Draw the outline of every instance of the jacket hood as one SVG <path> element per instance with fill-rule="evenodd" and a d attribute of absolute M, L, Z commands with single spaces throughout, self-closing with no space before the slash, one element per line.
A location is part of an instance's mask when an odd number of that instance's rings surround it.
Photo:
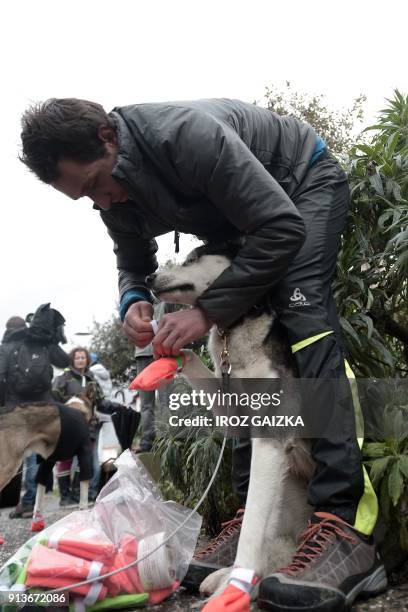
<path fill-rule="evenodd" d="M 8 343 L 25 339 L 27 336 L 28 329 L 24 327 L 24 328 L 6 330 L 4 334 L 2 339 L 2 343 Z"/>
<path fill-rule="evenodd" d="M 108 370 L 102 365 L 98 363 L 96 364 L 95 364 L 90 367 L 90 371 L 97 377 L 103 380 L 108 380 L 110 377 Z"/>

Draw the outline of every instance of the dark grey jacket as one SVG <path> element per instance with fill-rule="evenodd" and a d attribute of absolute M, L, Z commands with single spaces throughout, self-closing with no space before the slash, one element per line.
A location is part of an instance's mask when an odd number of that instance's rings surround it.
<path fill-rule="evenodd" d="M 304 222 L 290 198 L 307 172 L 316 144 L 316 135 L 311 127 L 292 118 L 282 117 L 265 109 L 235 100 L 219 99 L 200 101 L 134 105 L 114 109 L 111 114 L 116 123 L 119 147 L 118 160 L 112 174 L 127 190 L 130 201 L 113 205 L 109 211 L 101 211 L 101 216 L 113 240 L 119 272 L 119 285 L 121 297 L 127 290 L 145 287 L 143 279 L 157 268 L 155 237 L 173 230 L 193 234 L 213 242 L 244 235 L 246 241 L 231 264 L 200 298 L 199 303 L 209 318 L 223 327 L 228 327 L 243 314 L 282 278 L 305 240 Z"/>
<path fill-rule="evenodd" d="M 51 380 L 49 390 L 42 393 L 34 395 L 29 398 L 20 396 L 8 383 L 9 364 L 13 352 L 19 349 L 22 343 L 30 341 L 27 338 L 30 331 L 26 328 L 11 330 L 7 330 L 2 339 L 2 343 L 0 346 L 0 405 L 6 404 L 10 405 L 29 401 L 48 401 L 52 399 L 51 388 Z M 47 345 L 50 363 L 58 368 L 65 368 L 69 363 L 69 357 L 59 345 L 51 343 Z"/>

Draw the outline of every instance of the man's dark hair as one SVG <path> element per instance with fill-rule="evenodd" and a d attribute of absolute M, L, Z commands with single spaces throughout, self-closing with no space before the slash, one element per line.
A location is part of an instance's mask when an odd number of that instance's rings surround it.
<path fill-rule="evenodd" d="M 59 175 L 57 164 L 61 159 L 68 159 L 80 162 L 91 162 L 103 157 L 105 152 L 104 144 L 97 133 L 101 125 L 115 129 L 114 121 L 110 118 L 101 105 L 89 101 L 72 98 L 52 99 L 33 105 L 26 110 L 22 117 L 22 154 L 19 159 L 45 183 L 49 184 L 55 181 Z"/>

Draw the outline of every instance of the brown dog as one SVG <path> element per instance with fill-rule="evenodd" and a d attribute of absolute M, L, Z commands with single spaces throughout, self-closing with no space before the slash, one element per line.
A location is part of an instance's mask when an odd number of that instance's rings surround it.
<path fill-rule="evenodd" d="M 92 475 L 92 449 L 87 422 L 89 413 L 86 398 L 76 398 L 71 406 L 43 402 L 22 404 L 11 408 L 0 408 L 0 491 L 15 476 L 24 458 L 33 453 L 39 454 L 43 460 L 39 466 L 37 476 L 37 491 L 32 530 L 39 530 L 43 528 L 42 509 L 48 475 L 57 461 L 69 459 L 77 454 L 80 470 L 80 509 L 86 509 L 88 502 L 89 481 Z"/>

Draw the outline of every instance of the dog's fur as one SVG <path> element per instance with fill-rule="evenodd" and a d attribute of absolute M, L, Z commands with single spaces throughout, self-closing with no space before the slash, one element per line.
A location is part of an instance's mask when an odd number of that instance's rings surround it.
<path fill-rule="evenodd" d="M 0 492 L 16 474 L 24 458 L 34 453 L 38 454 L 44 459 L 48 459 L 53 453 L 56 448 L 61 432 L 61 421 L 59 411 L 54 403 L 39 402 L 37 403 L 28 403 L 8 408 L 0 408 Z M 89 421 L 90 403 L 86 397 L 79 396 L 66 403 L 73 409 L 80 410 L 86 421 Z M 45 488 L 42 484 L 38 484 L 34 509 L 34 520 L 43 515 Z M 85 509 L 88 504 L 88 497 L 89 481 L 80 481 L 80 509 Z"/>
<path fill-rule="evenodd" d="M 301 440 L 288 439 L 284 442 L 268 438 L 252 438 L 252 456 L 248 496 L 238 548 L 235 565 L 254 570 L 258 576 L 262 577 L 287 564 L 294 550 L 297 537 L 304 528 L 312 511 L 306 501 L 306 487 L 314 468 L 307 444 Z M 289 347 L 272 311 L 259 305 L 239 321 L 228 333 L 229 358 L 232 368 L 230 377 L 243 378 L 274 378 L 293 377 Z M 194 250 L 182 265 L 170 265 L 147 278 L 148 285 L 159 299 L 168 302 L 195 305 L 198 298 L 229 265 L 234 253 L 229 249 L 221 249 L 207 245 Z M 183 373 L 188 379 L 209 378 L 215 376 L 192 351 L 185 351 L 187 358 Z M 228 581 L 230 569 L 222 569 L 205 578 L 199 590 L 205 594 L 220 593 Z M 221 377 L 220 356 L 223 347 L 220 335 L 215 325 L 210 332 L 208 348 L 214 364 L 216 377 Z"/>

